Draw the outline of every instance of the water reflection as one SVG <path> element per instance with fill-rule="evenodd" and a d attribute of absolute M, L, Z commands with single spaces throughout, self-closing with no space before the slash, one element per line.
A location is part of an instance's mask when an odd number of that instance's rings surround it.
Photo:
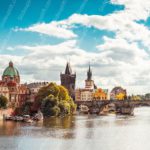
<path fill-rule="evenodd" d="M 150 108 L 139 108 L 135 110 L 135 116 L 118 116 L 114 115 L 104 116 L 90 116 L 84 115 L 74 116 L 70 116 L 63 118 L 48 118 L 41 122 L 35 124 L 31 124 L 12 122 L 6 122 L 0 121 L 0 150 L 46 150 L 50 149 L 59 150 L 82 150 L 84 149 L 89 150 L 93 149 L 94 150 L 128 150 L 149 150 L 150 145 L 149 141 L 150 137 L 149 130 L 150 132 Z"/>
<path fill-rule="evenodd" d="M 20 134 L 20 130 L 18 130 L 20 127 L 20 123 L 14 123 L 7 121 L 9 122 L 6 122 L 0 121 L 0 137 L 1 135 L 4 136 L 2 135 L 6 136 L 19 135 Z"/>
<path fill-rule="evenodd" d="M 56 128 L 63 129 L 74 128 L 75 124 L 74 125 L 75 121 L 75 116 L 66 116 L 68 117 L 58 118 L 54 117 L 48 118 L 45 119 L 43 123 L 43 126 L 49 128 Z"/>

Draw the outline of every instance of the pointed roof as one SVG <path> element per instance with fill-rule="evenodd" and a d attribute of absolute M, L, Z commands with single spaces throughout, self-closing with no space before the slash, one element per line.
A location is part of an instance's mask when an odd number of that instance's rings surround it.
<path fill-rule="evenodd" d="M 92 73 L 91 68 L 89 63 L 89 68 L 87 74 L 87 80 L 91 80 L 92 78 Z"/>
<path fill-rule="evenodd" d="M 65 74 L 71 75 L 72 74 L 72 70 L 69 62 L 67 62 L 66 69 L 65 70 Z"/>
<path fill-rule="evenodd" d="M 91 72 L 91 67 L 89 63 L 89 68 L 88 72 Z"/>

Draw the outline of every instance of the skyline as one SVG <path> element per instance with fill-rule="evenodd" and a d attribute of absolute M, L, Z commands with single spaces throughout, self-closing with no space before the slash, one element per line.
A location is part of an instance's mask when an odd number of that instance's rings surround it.
<path fill-rule="evenodd" d="M 150 90 L 150 62 L 149 51 L 150 41 L 149 43 L 150 32 L 149 28 L 150 24 L 150 13 L 149 15 L 150 3 L 148 0 L 134 0 L 130 1 L 126 0 L 114 0 L 110 1 L 106 0 L 99 1 L 93 0 L 77 0 L 76 2 L 64 0 L 56 0 L 58 1 L 50 0 L 36 1 L 36 3 L 32 0 L 24 0 L 20 2 L 17 0 L 2 0 L 0 8 L 0 30 L 1 34 L 0 37 L 0 54 L 1 58 L 0 63 L 0 73 L 1 75 L 10 60 L 12 60 L 22 76 L 22 82 L 44 81 L 55 81 L 56 83 L 60 83 L 60 72 L 64 72 L 65 68 L 66 62 L 70 60 L 73 71 L 77 73 L 77 81 L 76 85 L 83 87 L 89 62 L 90 60 L 93 73 L 93 78 L 96 84 L 100 87 L 111 89 L 115 86 L 119 85 L 127 89 L 129 94 L 148 93 Z"/>
<path fill-rule="evenodd" d="M 78 87 L 78 84 L 75 88 L 75 90 L 84 89 L 86 89 L 86 85 L 87 87 L 86 83 L 88 79 L 89 80 L 93 81 L 94 87 L 94 88 L 96 87 L 95 91 L 96 90 L 106 90 L 110 95 L 111 93 L 113 90 L 113 89 L 117 88 L 119 88 L 123 89 L 120 85 L 118 86 L 112 87 L 114 88 L 112 89 L 102 89 L 102 87 L 97 87 L 97 85 L 95 85 L 95 83 L 93 79 L 93 72 L 92 74 L 91 64 L 89 63 L 87 72 L 86 73 L 86 77 L 84 81 L 85 83 L 84 82 L 85 86 L 84 84 L 85 87 Z M 62 85 L 62 78 L 61 76 L 63 75 L 70 74 L 74 76 L 75 76 L 75 82 L 74 82 L 76 86 L 76 79 L 77 75 L 76 72 L 73 72 L 71 66 L 70 67 L 70 62 L 68 62 L 67 61 L 65 70 L 64 72 L 60 72 L 60 82 L 61 82 L 60 84 Z M 12 61 L 11 60 L 8 64 L 8 66 L 4 69 L 2 74 L 1 77 L 3 80 L 3 77 L 6 71 L 10 65 L 14 67 L 14 68 L 17 72 L 19 74 L 19 78 L 21 77 L 19 72 L 15 66 L 14 65 Z M 27 82 L 22 84 L 22 85 L 26 84 L 24 85 L 29 84 L 27 85 L 36 83 L 38 84 L 39 83 L 45 83 L 43 84 L 50 83 L 56 83 L 53 81 L 44 81 L 40 82 L 38 81 L 36 82 Z M 131 96 L 135 95 L 133 93 L 131 93 L 133 94 L 131 95 L 131 94 L 127 96 Z M 67 68 L 68 66 L 68 64 L 70 68 Z M 89 77 L 89 73 L 90 71 L 90 75 Z M 67 85 L 63 85 L 64 87 Z M 146 93 L 144 94 L 148 94 L 150 93 Z M 66 70 L 66 68 L 67 69 L 67 73 Z M 20 78 L 19 81 L 21 80 Z M 125 91 L 127 90 L 126 88 Z"/>

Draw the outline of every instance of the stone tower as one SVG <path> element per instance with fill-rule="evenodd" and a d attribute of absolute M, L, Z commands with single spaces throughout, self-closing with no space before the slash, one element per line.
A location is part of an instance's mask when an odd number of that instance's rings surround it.
<path fill-rule="evenodd" d="M 67 62 L 66 69 L 65 68 L 65 72 L 63 75 L 61 72 L 60 76 L 61 80 L 61 85 L 67 88 L 69 92 L 69 94 L 74 100 L 75 98 L 75 89 L 76 75 L 75 73 L 72 73 L 72 70 L 69 62 Z"/>

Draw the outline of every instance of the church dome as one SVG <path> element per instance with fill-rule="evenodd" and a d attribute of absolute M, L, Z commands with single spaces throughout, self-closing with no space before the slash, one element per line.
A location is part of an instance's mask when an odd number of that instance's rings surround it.
<path fill-rule="evenodd" d="M 4 76 L 14 77 L 19 76 L 19 73 L 17 69 L 13 66 L 13 62 L 10 61 L 9 64 L 9 66 L 4 70 L 3 75 Z"/>

